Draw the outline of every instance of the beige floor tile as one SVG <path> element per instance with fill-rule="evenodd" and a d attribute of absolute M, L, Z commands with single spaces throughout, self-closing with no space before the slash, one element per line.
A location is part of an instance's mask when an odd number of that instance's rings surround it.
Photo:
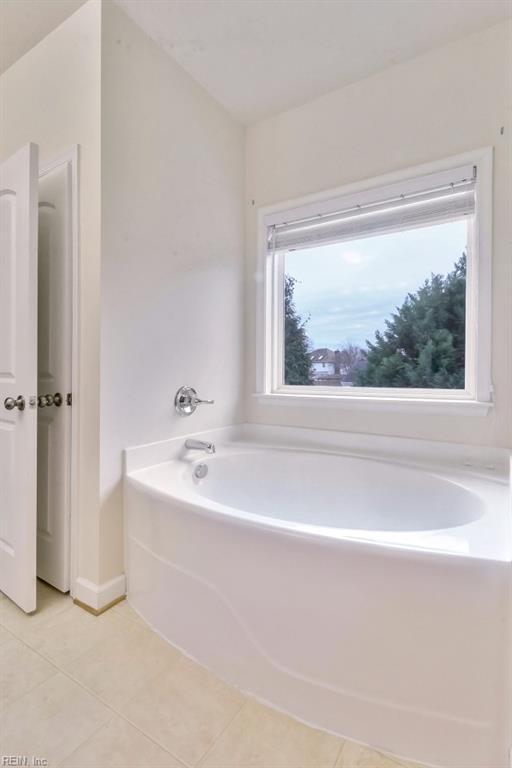
<path fill-rule="evenodd" d="M 284 715 L 253 701 L 248 701 L 229 726 L 220 737 L 201 764 L 207 768 L 333 768 L 343 740 L 306 726 Z"/>
<path fill-rule="evenodd" d="M 238 692 L 223 683 L 204 669 L 190 660 L 184 657 L 166 673 L 149 682 L 136 697 L 120 708 L 121 712 L 133 723 L 174 755 L 189 765 L 195 765 L 205 753 L 239 710 L 244 700 Z"/>
<path fill-rule="evenodd" d="M 73 605 L 69 597 L 38 581 L 38 611 L 28 617 L 0 592 L 0 754 L 17 754 L 47 758 L 49 767 L 63 764 L 67 768 L 179 768 L 183 764 L 208 768 L 334 768 L 398 768 L 422 768 L 319 732 L 244 697 L 161 640 L 124 601 L 98 618 Z M 127 717 L 133 724 L 128 723 L 94 697 L 94 693 Z M 58 664 L 79 682 L 74 682 L 55 669 Z"/>
<path fill-rule="evenodd" d="M 61 764 L 61 768 L 182 768 L 182 764 L 123 719 L 116 716 L 100 729 Z"/>
<path fill-rule="evenodd" d="M 108 643 L 117 632 L 122 635 L 127 622 L 118 616 L 109 611 L 99 616 L 95 616 L 72 604 L 65 610 L 48 618 L 37 627 L 35 631 L 25 635 L 24 640 L 32 647 L 57 665 L 63 667 L 69 664 L 99 643 Z"/>
<path fill-rule="evenodd" d="M 37 610 L 32 614 L 27 614 L 6 597 L 0 603 L 0 624 L 15 635 L 23 639 L 28 638 L 35 633 L 40 625 L 56 615 L 72 606 L 72 601 L 69 595 L 65 595 L 43 582 L 38 580 L 37 585 Z"/>
<path fill-rule="evenodd" d="M 181 654 L 175 649 L 141 624 L 123 619 L 117 619 L 123 625 L 110 635 L 107 642 L 100 641 L 64 667 L 65 671 L 115 708 L 134 696 L 139 689 L 150 679 L 167 670 L 180 659 Z"/>
<path fill-rule="evenodd" d="M 352 742 L 346 742 L 341 752 L 339 759 L 336 764 L 336 768 L 422 768 L 418 765 L 401 761 L 397 758 L 392 758 L 370 749 Z"/>
<path fill-rule="evenodd" d="M 103 725 L 112 715 L 111 711 L 81 687 L 62 674 L 57 673 L 30 692 L 15 701 L 8 709 L 0 724 L 0 754 L 33 756 L 46 759 L 50 767 L 57 765 Z"/>
<path fill-rule="evenodd" d="M 126 618 L 138 624 L 143 626 L 147 626 L 143 620 L 130 605 L 126 599 L 121 602 L 115 605 L 112 610 Z"/>
<path fill-rule="evenodd" d="M 0 645 L 0 712 L 4 714 L 13 701 L 36 687 L 57 672 L 55 667 L 29 648 L 22 642 L 11 635 L 11 639 Z"/>

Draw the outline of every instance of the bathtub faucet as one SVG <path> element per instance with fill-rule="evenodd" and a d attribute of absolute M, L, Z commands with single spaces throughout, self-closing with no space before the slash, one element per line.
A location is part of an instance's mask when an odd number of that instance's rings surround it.
<path fill-rule="evenodd" d="M 210 442 L 201 441 L 193 439 L 187 439 L 185 442 L 185 449 L 199 450 L 203 451 L 209 454 L 215 454 L 215 445 Z"/>

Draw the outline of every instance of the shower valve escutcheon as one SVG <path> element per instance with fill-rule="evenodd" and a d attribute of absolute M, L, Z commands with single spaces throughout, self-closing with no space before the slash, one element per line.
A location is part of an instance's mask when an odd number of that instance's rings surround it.
<path fill-rule="evenodd" d="M 188 416 L 195 412 L 198 405 L 203 404 L 213 404 L 214 400 L 208 400 L 199 398 L 195 389 L 189 386 L 182 386 L 176 393 L 174 402 L 176 411 L 183 416 Z"/>

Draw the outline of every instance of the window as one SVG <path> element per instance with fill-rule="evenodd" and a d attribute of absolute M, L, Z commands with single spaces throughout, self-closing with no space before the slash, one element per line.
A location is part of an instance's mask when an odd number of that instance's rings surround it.
<path fill-rule="evenodd" d="M 262 299 L 259 394 L 309 397 L 310 402 L 325 398 L 386 402 L 436 402 L 488 404 L 490 400 L 490 169 L 490 151 L 485 151 L 408 172 L 395 181 L 388 177 L 362 185 L 283 210 L 265 210 L 260 217 L 265 293 Z"/>

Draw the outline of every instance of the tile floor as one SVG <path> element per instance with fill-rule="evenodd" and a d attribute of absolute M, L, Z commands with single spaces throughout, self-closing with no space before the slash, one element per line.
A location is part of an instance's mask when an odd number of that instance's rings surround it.
<path fill-rule="evenodd" d="M 162 641 L 124 602 L 96 618 L 73 604 L 71 599 L 39 581 L 38 586 L 38 612 L 28 617 L 4 596 L 0 596 L 0 755 L 21 755 L 46 760 L 48 766 L 67 768 L 288 768 L 408 768 L 412 766 L 303 725 L 244 696 Z"/>

